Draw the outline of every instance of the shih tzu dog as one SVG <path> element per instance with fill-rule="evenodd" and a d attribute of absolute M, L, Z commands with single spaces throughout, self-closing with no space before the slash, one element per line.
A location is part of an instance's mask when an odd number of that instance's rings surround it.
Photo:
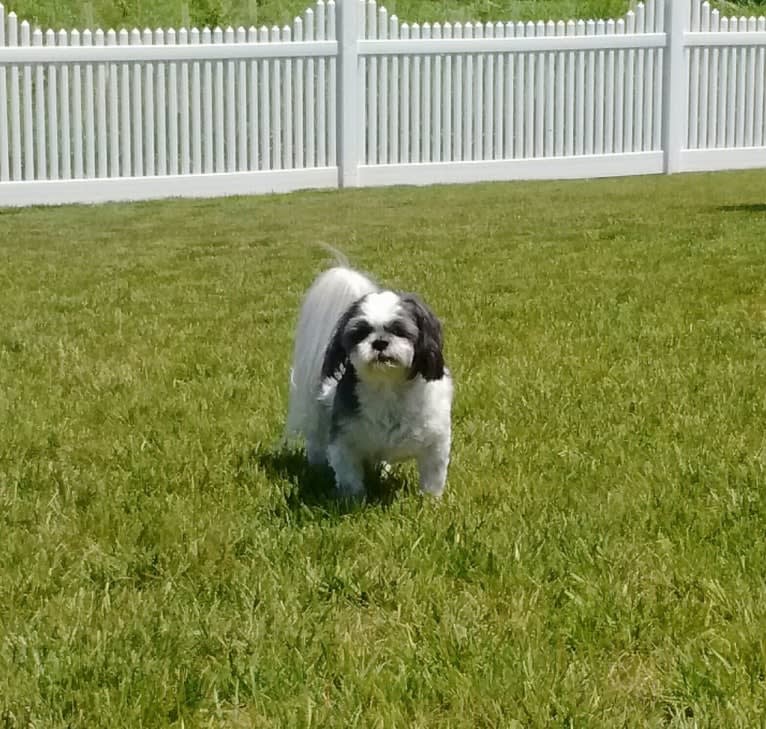
<path fill-rule="evenodd" d="M 453 382 L 444 362 L 441 323 L 417 296 L 381 289 L 365 276 L 345 266 L 335 266 L 319 276 L 307 292 L 302 305 L 295 340 L 287 424 L 288 436 L 303 436 L 310 464 L 329 464 L 335 475 L 338 490 L 342 496 L 363 496 L 365 464 L 374 466 L 412 459 L 417 460 L 421 491 L 439 497 L 444 489 L 450 455 Z"/>

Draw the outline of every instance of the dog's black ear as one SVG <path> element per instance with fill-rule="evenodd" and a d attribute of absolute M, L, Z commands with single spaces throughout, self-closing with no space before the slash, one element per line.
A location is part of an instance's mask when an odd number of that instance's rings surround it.
<path fill-rule="evenodd" d="M 419 374 L 427 381 L 441 379 L 444 375 L 443 340 L 441 323 L 432 311 L 415 294 L 404 294 L 401 301 L 417 325 L 418 331 L 418 337 L 415 343 L 415 348 L 412 366 L 410 372 L 410 380 Z"/>
<path fill-rule="evenodd" d="M 331 338 L 325 351 L 321 374 L 322 380 L 336 376 L 343 369 L 347 368 L 349 361 L 344 339 L 346 327 L 348 323 L 358 310 L 358 304 L 354 303 L 347 309 L 337 322 Z"/>

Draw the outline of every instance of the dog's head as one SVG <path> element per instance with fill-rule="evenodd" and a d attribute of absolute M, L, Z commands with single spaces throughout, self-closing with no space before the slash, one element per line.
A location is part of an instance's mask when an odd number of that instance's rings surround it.
<path fill-rule="evenodd" d="M 383 291 L 366 295 L 351 305 L 339 320 L 325 354 L 322 372 L 323 378 L 334 376 L 350 362 L 361 380 L 400 379 L 422 376 L 426 380 L 438 380 L 444 376 L 443 340 L 440 321 L 416 295 Z"/>

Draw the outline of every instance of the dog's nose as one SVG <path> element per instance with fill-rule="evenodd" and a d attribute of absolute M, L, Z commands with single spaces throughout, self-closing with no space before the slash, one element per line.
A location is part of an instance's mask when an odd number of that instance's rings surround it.
<path fill-rule="evenodd" d="M 380 352 L 384 351 L 388 345 L 388 341 L 381 339 L 377 339 L 372 342 L 372 348 L 377 351 Z"/>

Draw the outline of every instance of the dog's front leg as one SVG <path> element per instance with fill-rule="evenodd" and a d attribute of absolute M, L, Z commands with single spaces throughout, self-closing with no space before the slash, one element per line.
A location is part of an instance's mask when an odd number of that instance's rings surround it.
<path fill-rule="evenodd" d="M 450 456 L 450 439 L 448 437 L 426 449 L 417 457 L 421 492 L 437 497 L 441 497 L 445 486 Z"/>
<path fill-rule="evenodd" d="M 364 466 L 363 461 L 355 450 L 347 446 L 341 438 L 330 444 L 327 451 L 329 463 L 335 473 L 336 483 L 339 493 L 343 496 L 356 498 L 364 495 Z"/>

